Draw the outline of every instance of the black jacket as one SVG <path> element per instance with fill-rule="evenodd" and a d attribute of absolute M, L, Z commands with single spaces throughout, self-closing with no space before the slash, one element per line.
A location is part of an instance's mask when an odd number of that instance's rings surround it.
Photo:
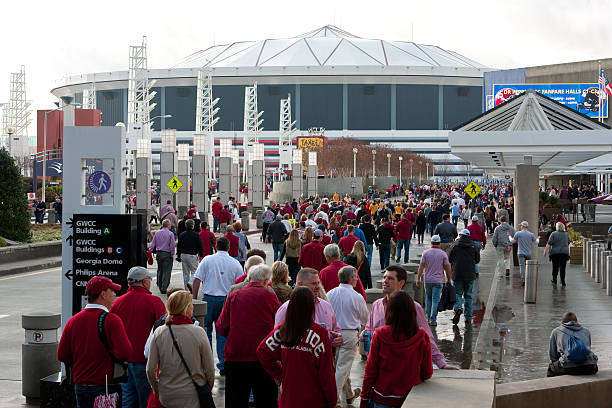
<path fill-rule="evenodd" d="M 287 232 L 284 224 L 280 220 L 276 220 L 270 224 L 267 231 L 267 235 L 272 244 L 283 244 L 286 238 Z"/>
<path fill-rule="evenodd" d="M 177 258 L 182 254 L 198 255 L 203 256 L 203 246 L 202 241 L 198 233 L 193 230 L 186 230 L 180 234 L 178 238 L 177 249 Z"/>
<path fill-rule="evenodd" d="M 394 229 L 393 224 L 389 223 L 385 223 L 381 225 L 378 228 L 377 232 L 379 240 L 379 244 L 389 244 L 391 240 L 394 236 Z"/>
<path fill-rule="evenodd" d="M 363 232 L 364 233 L 367 245 L 373 245 L 375 242 L 377 246 L 378 244 L 378 236 L 377 238 L 376 228 L 373 224 L 369 223 L 362 223 L 359 227 Z"/>
<path fill-rule="evenodd" d="M 480 255 L 478 250 L 471 239 L 465 236 L 461 236 L 451 247 L 449 261 L 451 264 L 453 281 L 470 281 L 476 279 L 475 265 L 480 262 Z"/>

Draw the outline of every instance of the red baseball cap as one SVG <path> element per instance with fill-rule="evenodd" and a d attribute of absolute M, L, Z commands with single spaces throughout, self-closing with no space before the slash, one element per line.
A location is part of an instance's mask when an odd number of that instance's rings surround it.
<path fill-rule="evenodd" d="M 113 289 L 111 290 L 117 291 L 121 289 L 121 285 L 116 284 L 112 282 L 112 280 L 107 277 L 103 276 L 95 276 L 89 280 L 86 287 L 87 295 L 97 295 L 104 291 L 108 289 Z"/>

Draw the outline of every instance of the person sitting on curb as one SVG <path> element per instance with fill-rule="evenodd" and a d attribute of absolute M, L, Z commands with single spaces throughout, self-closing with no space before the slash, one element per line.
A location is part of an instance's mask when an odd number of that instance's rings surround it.
<path fill-rule="evenodd" d="M 591 350 L 591 337 L 589 329 L 580 325 L 576 315 L 571 312 L 566 312 L 563 316 L 561 325 L 554 329 L 551 334 L 549 349 L 549 356 L 551 361 L 548 368 L 547 377 L 551 377 L 568 374 L 571 375 L 587 375 L 597 373 L 598 369 L 597 362 L 598 358 Z"/>

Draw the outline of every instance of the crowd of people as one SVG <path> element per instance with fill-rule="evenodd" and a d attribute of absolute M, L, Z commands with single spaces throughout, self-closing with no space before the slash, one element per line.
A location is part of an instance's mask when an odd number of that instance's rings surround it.
<path fill-rule="evenodd" d="M 129 292 L 112 302 L 120 287 L 105 277 L 94 277 L 87 283 L 88 306 L 67 323 L 58 348 L 58 359 L 70 367 L 79 407 L 89 407 L 107 391 L 116 396 L 117 406 L 182 407 L 214 406 L 211 395 L 217 370 L 225 379 L 225 407 L 240 407 L 333 407 L 350 405 L 359 397 L 361 407 L 400 407 L 414 386 L 432 377 L 434 364 L 441 369 L 459 369 L 447 363 L 433 336 L 443 289 L 452 285 L 456 294 L 452 324 L 458 325 L 463 315 L 466 328 L 472 325 L 474 297 L 478 281 L 480 254 L 489 240 L 496 249 L 498 274 L 509 273 L 509 256 L 513 244 L 517 242 L 523 282 L 525 261 L 531 258 L 531 243 L 538 240 L 524 220 L 517 233 L 511 224 L 513 208 L 510 186 L 493 185 L 472 201 L 463 190 L 464 186 L 431 186 L 416 188 L 402 195 L 393 190 L 380 197 L 375 190 L 362 200 L 316 197 L 271 205 L 264 210 L 262 234 L 257 238 L 273 247 L 270 267 L 265 250 L 250 247 L 249 239 L 242 233 L 234 199 L 226 204 L 217 199 L 212 204 L 213 228 L 200 218 L 194 206 L 180 222 L 169 202 L 160 209 L 162 228 L 152 236 L 148 256 L 157 255 L 157 288 L 168 297 L 166 305 L 150 291 L 154 275 L 142 267 L 133 267 L 128 274 Z M 578 371 L 586 373 L 596 371 L 596 356 L 591 354 L 581 363 L 567 363 L 568 349 L 562 337 L 578 333 L 584 347 L 590 348 L 590 336 L 573 315 L 563 317 L 563 328 L 552 334 L 549 375 Z M 422 252 L 415 285 L 425 285 L 424 308 L 404 290 L 409 276 L 403 264 L 409 262 L 411 245 L 424 245 L 424 234 L 429 231 L 431 247 Z M 555 284 L 558 274 L 565 285 L 565 243 L 560 224 L 548 240 Z M 378 249 L 384 296 L 367 307 L 365 290 L 372 287 L 373 248 Z M 361 388 L 351 384 L 350 372 L 359 342 L 368 356 Z M 174 256 L 182 264 L 183 288 L 169 288 Z M 115 361 L 128 361 L 127 381 L 114 378 L 113 367 Z M 195 299 L 208 303 L 202 323 L 193 317 Z M 218 359 L 215 371 L 213 351 Z"/>

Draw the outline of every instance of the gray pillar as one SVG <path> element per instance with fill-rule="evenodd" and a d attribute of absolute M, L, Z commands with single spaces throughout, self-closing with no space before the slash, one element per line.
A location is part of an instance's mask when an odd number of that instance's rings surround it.
<path fill-rule="evenodd" d="M 138 157 L 136 160 L 136 210 L 141 211 L 146 214 L 148 214 L 150 207 L 150 192 L 151 176 L 149 172 L 150 164 L 150 158 L 144 157 Z"/>
<path fill-rule="evenodd" d="M 253 164 L 248 164 L 247 166 L 248 170 L 247 172 L 248 176 L 247 183 L 248 181 L 247 188 L 248 186 L 247 200 L 249 204 L 250 205 L 254 205 L 253 202 L 253 182 L 254 184 L 253 177 Z"/>
<path fill-rule="evenodd" d="M 240 164 L 238 163 L 233 163 L 232 166 L 232 189 L 231 187 L 232 194 L 231 194 L 236 200 L 235 199 L 236 204 L 239 200 L 240 190 Z"/>
<path fill-rule="evenodd" d="M 292 171 L 292 198 L 298 199 L 299 197 L 303 195 L 303 182 L 302 169 L 302 165 L 298 163 L 294 163 L 291 165 Z"/>
<path fill-rule="evenodd" d="M 208 159 L 206 155 L 193 155 L 192 160 L 192 178 L 193 182 L 192 186 L 193 194 L 193 204 L 195 204 L 202 220 L 208 220 L 208 211 L 209 213 L 208 204 L 208 171 L 207 173 Z"/>
<path fill-rule="evenodd" d="M 260 209 L 264 207 L 265 189 L 265 177 L 264 160 L 254 160 L 252 166 L 252 184 L 249 184 L 249 193 L 252 194 L 252 201 L 253 209 Z"/>
<path fill-rule="evenodd" d="M 318 178 L 317 180 L 318 172 L 318 165 L 309 165 L 307 169 L 307 196 L 315 196 L 317 193 L 317 186 Z"/>
<path fill-rule="evenodd" d="M 219 181 L 218 190 L 221 201 L 224 205 L 228 202 L 231 194 L 232 188 L 232 158 L 228 157 L 219 157 Z"/>
<path fill-rule="evenodd" d="M 160 155 L 160 203 L 162 206 L 166 204 L 167 200 L 173 200 L 174 194 L 166 185 L 175 175 L 175 152 L 161 152 Z"/>
<path fill-rule="evenodd" d="M 189 208 L 190 194 L 190 164 L 189 160 L 178 160 L 178 179 L 184 184 L 177 192 L 177 204 L 178 214 L 181 219 L 187 212 Z"/>
<path fill-rule="evenodd" d="M 536 235 L 538 234 L 538 219 L 539 211 L 538 207 L 539 199 L 539 167 L 535 165 L 525 164 L 520 164 L 516 166 L 514 201 L 515 205 L 514 225 L 519 229 L 520 222 L 526 220 L 529 224 L 529 230 Z M 536 254 L 536 248 L 532 248 L 532 253 Z"/>

